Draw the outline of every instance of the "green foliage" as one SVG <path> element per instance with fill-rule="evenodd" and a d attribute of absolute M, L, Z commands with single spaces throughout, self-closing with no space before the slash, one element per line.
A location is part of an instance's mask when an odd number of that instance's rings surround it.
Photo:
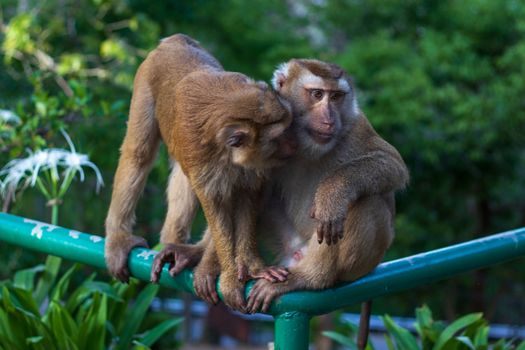
<path fill-rule="evenodd" d="M 429 308 L 425 305 L 416 309 L 416 320 L 415 327 L 418 335 L 418 339 L 407 330 L 396 324 L 390 316 L 386 315 L 382 319 L 387 331 L 385 340 L 389 350 L 510 350 L 514 349 L 520 350 L 525 348 L 525 341 L 517 345 L 512 341 L 501 339 L 491 344 L 488 337 L 489 331 L 489 326 L 480 313 L 474 313 L 463 316 L 448 325 L 441 321 L 435 321 Z M 351 349 L 358 349 L 354 339 L 357 332 L 357 326 L 350 324 L 346 324 L 348 334 L 344 335 L 340 332 L 323 332 L 324 335 Z M 369 342 L 365 350 L 374 350 L 373 344 Z"/>
<path fill-rule="evenodd" d="M 22 348 L 35 349 L 148 349 L 164 335 L 172 331 L 183 319 L 171 319 L 162 322 L 150 330 L 140 333 L 141 326 L 151 302 L 157 293 L 159 287 L 151 284 L 137 293 L 138 282 L 134 280 L 128 285 L 117 283 L 110 284 L 94 281 L 95 275 L 90 276 L 75 289 L 68 288 L 72 278 L 78 271 L 78 266 L 74 265 L 57 281 L 57 276 L 50 271 L 54 267 L 41 265 L 34 268 L 18 271 L 12 281 L 0 282 L 0 349 L 18 349 Z M 36 277 L 40 272 L 49 272 L 38 279 L 37 285 L 43 287 L 34 289 Z"/>

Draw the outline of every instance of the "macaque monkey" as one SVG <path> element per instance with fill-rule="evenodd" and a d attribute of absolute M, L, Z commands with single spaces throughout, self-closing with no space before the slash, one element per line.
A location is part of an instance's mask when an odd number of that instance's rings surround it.
<path fill-rule="evenodd" d="M 314 60 L 296 59 L 281 65 L 274 74 L 272 82 L 275 90 L 291 104 L 294 120 L 293 131 L 297 134 L 298 154 L 283 167 L 276 170 L 273 174 L 279 193 L 271 197 L 271 207 L 284 214 L 275 219 L 276 211 L 262 210 L 258 230 L 264 229 L 265 235 L 274 233 L 282 242 L 278 251 L 288 255 L 289 271 L 286 281 L 274 283 L 264 279 L 257 280 L 248 297 L 247 312 L 267 311 L 273 299 L 287 292 L 297 290 L 317 290 L 330 287 L 340 281 L 353 281 L 369 272 L 380 263 L 394 236 L 395 197 L 393 192 L 405 187 L 409 179 L 408 170 L 397 150 L 380 137 L 374 130 L 358 106 L 352 81 L 342 69 L 336 65 Z"/>
<path fill-rule="evenodd" d="M 132 235 L 135 207 L 155 158 L 160 140 L 165 143 L 171 159 L 177 163 L 173 169 L 168 186 L 168 212 L 161 233 L 161 242 L 168 244 L 183 244 L 187 240 L 190 224 L 200 201 L 209 226 L 208 235 L 213 243 L 215 254 L 221 273 L 221 290 L 228 305 L 241 310 L 244 305 L 244 282 L 247 278 L 259 276 L 265 265 L 256 252 L 254 235 L 258 194 L 265 171 L 281 162 L 293 152 L 293 145 L 286 131 L 292 120 L 288 105 L 264 83 L 254 81 L 243 74 L 224 71 L 219 62 L 190 37 L 179 34 L 164 39 L 139 67 L 135 79 L 127 128 L 115 177 L 111 202 L 106 221 L 105 259 L 111 275 L 124 282 L 129 280 L 128 256 L 132 248 L 147 245 L 143 238 Z M 184 210 L 179 210 L 178 200 L 185 204 Z M 184 186 L 177 186 L 181 180 Z"/>

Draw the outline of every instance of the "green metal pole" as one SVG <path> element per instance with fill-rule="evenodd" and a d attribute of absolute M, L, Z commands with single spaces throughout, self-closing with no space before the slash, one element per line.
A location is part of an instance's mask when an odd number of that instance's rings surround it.
<path fill-rule="evenodd" d="M 416 287 L 472 270 L 487 267 L 525 255 L 525 228 L 522 228 L 411 256 L 382 264 L 367 276 L 351 283 L 345 283 L 334 288 L 321 291 L 295 292 L 284 295 L 272 304 L 271 313 L 276 319 L 276 345 L 283 349 L 306 349 L 307 337 L 300 337 L 307 334 L 309 317 L 326 313 L 376 297 Z M 103 238 L 16 216 L 0 213 L 0 240 L 19 246 L 105 269 Z M 129 262 L 131 274 L 135 277 L 148 282 L 155 252 L 145 248 L 136 248 L 130 253 Z M 173 279 L 169 274 L 166 266 L 161 276 L 160 284 L 167 287 L 193 292 L 191 271 L 185 270 Z"/>
<path fill-rule="evenodd" d="M 274 343 L 274 350 L 307 350 L 309 346 L 309 326 L 310 316 L 307 314 L 299 312 L 285 312 L 285 313 L 275 316 L 274 331 L 275 336 Z"/>

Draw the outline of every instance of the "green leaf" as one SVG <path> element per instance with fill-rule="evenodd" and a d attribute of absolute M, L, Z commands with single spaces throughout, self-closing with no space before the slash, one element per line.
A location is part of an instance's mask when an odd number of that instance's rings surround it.
<path fill-rule="evenodd" d="M 151 350 L 151 348 L 137 341 L 133 341 L 132 344 L 134 345 L 132 349 L 135 350 Z"/>
<path fill-rule="evenodd" d="M 391 338 L 391 337 L 386 334 L 384 336 L 386 344 L 387 344 L 388 350 L 396 350 L 396 349 Z"/>
<path fill-rule="evenodd" d="M 472 342 L 471 339 L 465 336 L 459 336 L 455 338 L 458 341 L 464 344 L 470 349 L 475 350 L 476 348 Z"/>
<path fill-rule="evenodd" d="M 38 343 L 42 341 L 44 337 L 42 336 L 35 336 L 27 338 L 26 339 L 26 344 L 34 344 Z"/>
<path fill-rule="evenodd" d="M 14 300 L 13 301 L 17 306 L 32 314 L 37 317 L 40 317 L 40 312 L 38 306 L 35 301 L 31 291 L 23 289 L 13 288 L 11 291 Z"/>
<path fill-rule="evenodd" d="M 357 346 L 355 342 L 352 338 L 345 336 L 337 332 L 331 331 L 325 331 L 321 334 L 331 339 L 342 345 L 350 348 L 351 349 L 355 349 L 357 350 Z"/>
<path fill-rule="evenodd" d="M 458 319 L 451 324 L 442 332 L 432 350 L 439 350 L 443 349 L 446 343 L 453 339 L 454 335 L 461 330 L 476 322 L 482 318 L 482 313 L 472 313 L 474 314 L 469 314 L 462 317 Z"/>
<path fill-rule="evenodd" d="M 40 264 L 32 268 L 21 270 L 15 273 L 14 278 L 13 277 L 15 287 L 27 290 L 33 291 L 34 287 L 34 281 L 36 274 L 44 270 L 44 265 Z"/>
<path fill-rule="evenodd" d="M 392 320 L 390 316 L 385 315 L 382 319 L 386 327 L 395 340 L 397 345 L 398 349 L 407 350 L 419 350 L 419 347 L 415 338 L 411 335 L 409 331 L 400 327 Z"/>
<path fill-rule="evenodd" d="M 151 346 L 166 333 L 174 328 L 180 324 L 183 320 L 183 318 L 178 318 L 176 319 L 172 319 L 162 322 L 158 325 L 151 329 L 145 332 L 139 339 L 140 343 L 146 346 Z"/>
<path fill-rule="evenodd" d="M 74 264 L 71 268 L 67 270 L 59 280 L 54 289 L 52 293 L 51 300 L 58 301 L 63 297 L 69 285 L 70 279 L 74 272 L 78 269 L 80 265 L 78 264 Z"/>
<path fill-rule="evenodd" d="M 62 259 L 54 256 L 47 256 L 46 260 L 44 273 L 39 280 L 35 292 L 35 300 L 39 305 L 43 302 L 54 283 L 58 273 L 61 265 Z"/>
<path fill-rule="evenodd" d="M 483 349 L 488 347 L 488 343 L 489 327 L 487 326 L 483 326 L 479 328 L 478 328 L 475 334 L 474 339 L 474 345 L 476 349 L 480 348 Z"/>
<path fill-rule="evenodd" d="M 150 305 L 153 299 L 156 295 L 159 289 L 158 285 L 149 284 L 144 289 L 137 297 L 133 307 L 128 309 L 129 315 L 126 320 L 124 327 L 120 335 L 118 344 L 115 350 L 123 350 L 128 349 L 131 343 L 133 335 L 137 332 Z"/>

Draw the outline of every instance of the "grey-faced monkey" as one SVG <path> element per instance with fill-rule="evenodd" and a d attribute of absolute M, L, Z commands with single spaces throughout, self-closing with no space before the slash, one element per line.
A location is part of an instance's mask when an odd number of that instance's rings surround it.
<path fill-rule="evenodd" d="M 245 302 L 242 294 L 247 276 L 256 275 L 265 266 L 254 249 L 255 209 L 262 178 L 266 170 L 278 164 L 293 151 L 285 132 L 292 120 L 290 112 L 285 103 L 263 83 L 256 82 L 242 74 L 224 71 L 219 62 L 188 36 L 178 34 L 164 39 L 139 67 L 135 79 L 128 124 L 115 177 L 111 202 L 106 221 L 106 236 L 105 257 L 110 273 L 121 281 L 128 281 L 128 254 L 133 247 L 146 246 L 145 239 L 132 235 L 135 207 L 156 154 L 161 139 L 166 145 L 171 159 L 177 162 L 168 185 L 168 212 L 161 234 L 161 241 L 165 243 L 183 243 L 187 240 L 189 224 L 193 219 L 199 200 L 203 208 L 223 276 L 221 286 L 227 305 L 241 309 Z M 178 210 L 178 199 L 190 205 L 183 211 Z M 186 186 L 176 186 L 180 179 L 186 182 Z"/>
<path fill-rule="evenodd" d="M 395 201 L 393 192 L 405 187 L 409 178 L 408 171 L 399 153 L 376 133 L 358 106 L 352 81 L 342 69 L 336 65 L 314 60 L 292 60 L 280 66 L 274 74 L 273 83 L 275 90 L 290 102 L 294 119 L 293 129 L 297 136 L 299 146 L 298 155 L 272 175 L 279 189 L 278 195 L 273 197 L 273 208 L 281 206 L 284 213 L 278 220 L 264 216 L 269 210 L 261 211 L 260 224 L 268 234 L 275 233 L 282 241 L 278 252 L 287 250 L 290 263 L 288 278 L 283 282 L 271 283 L 264 279 L 259 279 L 251 290 L 247 308 L 248 312 L 266 311 L 274 298 L 289 291 L 306 289 L 315 290 L 331 287 L 338 281 L 352 281 L 370 272 L 382 259 L 394 236 Z"/>

